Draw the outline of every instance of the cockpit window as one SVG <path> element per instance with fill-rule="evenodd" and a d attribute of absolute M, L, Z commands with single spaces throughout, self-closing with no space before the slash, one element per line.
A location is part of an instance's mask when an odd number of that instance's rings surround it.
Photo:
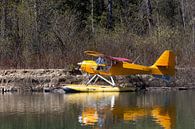
<path fill-rule="evenodd" d="M 112 61 L 106 60 L 105 58 L 99 57 L 96 59 L 96 64 L 97 62 L 98 66 L 96 70 L 107 71 L 111 68 L 112 64 Z"/>
<path fill-rule="evenodd" d="M 98 57 L 98 59 L 96 59 L 96 63 L 99 64 L 105 64 L 105 59 L 101 57 Z"/>

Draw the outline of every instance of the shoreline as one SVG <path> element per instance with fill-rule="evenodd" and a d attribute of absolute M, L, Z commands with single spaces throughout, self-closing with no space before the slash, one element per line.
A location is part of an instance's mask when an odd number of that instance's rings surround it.
<path fill-rule="evenodd" d="M 78 70 L 54 69 L 7 69 L 3 70 L 0 70 L 0 93 L 13 92 L 42 92 L 46 91 L 55 92 L 61 92 L 61 87 L 67 84 L 78 84 L 85 83 L 89 77 L 81 74 Z M 167 82 L 160 79 L 153 78 L 151 75 L 141 75 L 133 76 L 135 75 L 125 76 L 119 76 L 115 77 L 116 82 L 118 87 L 119 86 L 130 86 L 138 88 L 138 90 L 143 88 L 149 91 L 160 90 L 191 90 L 195 89 L 195 85 L 194 78 L 195 71 L 193 68 L 193 70 L 188 68 L 187 70 L 185 69 L 177 69 L 177 72 L 175 77 L 168 83 Z M 100 81 L 99 84 L 100 84 L 104 83 Z"/>

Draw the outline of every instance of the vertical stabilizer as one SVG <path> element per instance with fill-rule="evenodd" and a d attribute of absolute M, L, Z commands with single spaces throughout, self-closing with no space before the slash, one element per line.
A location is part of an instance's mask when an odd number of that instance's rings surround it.
<path fill-rule="evenodd" d="M 157 75 L 166 75 L 173 76 L 175 73 L 175 55 L 172 51 L 168 50 L 164 51 L 163 53 L 157 60 L 154 64 L 155 65 L 151 66 L 152 70 L 152 74 Z"/>
<path fill-rule="evenodd" d="M 172 51 L 168 50 L 164 51 L 163 53 L 158 59 L 155 63 L 154 65 L 158 66 L 159 67 L 173 67 L 174 69 L 175 65 L 175 55 Z"/>

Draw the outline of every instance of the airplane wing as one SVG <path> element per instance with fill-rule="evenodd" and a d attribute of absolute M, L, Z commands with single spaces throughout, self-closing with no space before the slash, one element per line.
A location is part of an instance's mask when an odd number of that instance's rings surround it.
<path fill-rule="evenodd" d="M 91 56 L 100 57 L 105 57 L 105 58 L 113 61 L 122 62 L 127 62 L 132 63 L 132 61 L 131 60 L 126 58 L 116 57 L 108 56 L 102 53 L 94 51 L 85 51 L 84 53 Z"/>
<path fill-rule="evenodd" d="M 91 51 L 84 51 L 84 53 L 91 56 L 100 57 L 104 57 L 104 54 L 100 53 L 101 52 Z"/>

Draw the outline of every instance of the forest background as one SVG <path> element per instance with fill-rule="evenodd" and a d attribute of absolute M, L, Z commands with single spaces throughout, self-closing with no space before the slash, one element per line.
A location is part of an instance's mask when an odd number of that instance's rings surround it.
<path fill-rule="evenodd" d="M 71 67 L 82 60 L 91 57 L 86 57 L 83 53 L 84 50 L 94 50 L 102 52 L 109 55 L 125 57 L 133 60 L 139 57 L 137 63 L 148 65 L 152 64 L 164 50 L 169 49 L 174 51 L 177 56 L 177 67 L 195 67 L 195 0 L 1 0 L 0 5 L 0 68 L 6 69 L 9 68 L 60 68 Z"/>

